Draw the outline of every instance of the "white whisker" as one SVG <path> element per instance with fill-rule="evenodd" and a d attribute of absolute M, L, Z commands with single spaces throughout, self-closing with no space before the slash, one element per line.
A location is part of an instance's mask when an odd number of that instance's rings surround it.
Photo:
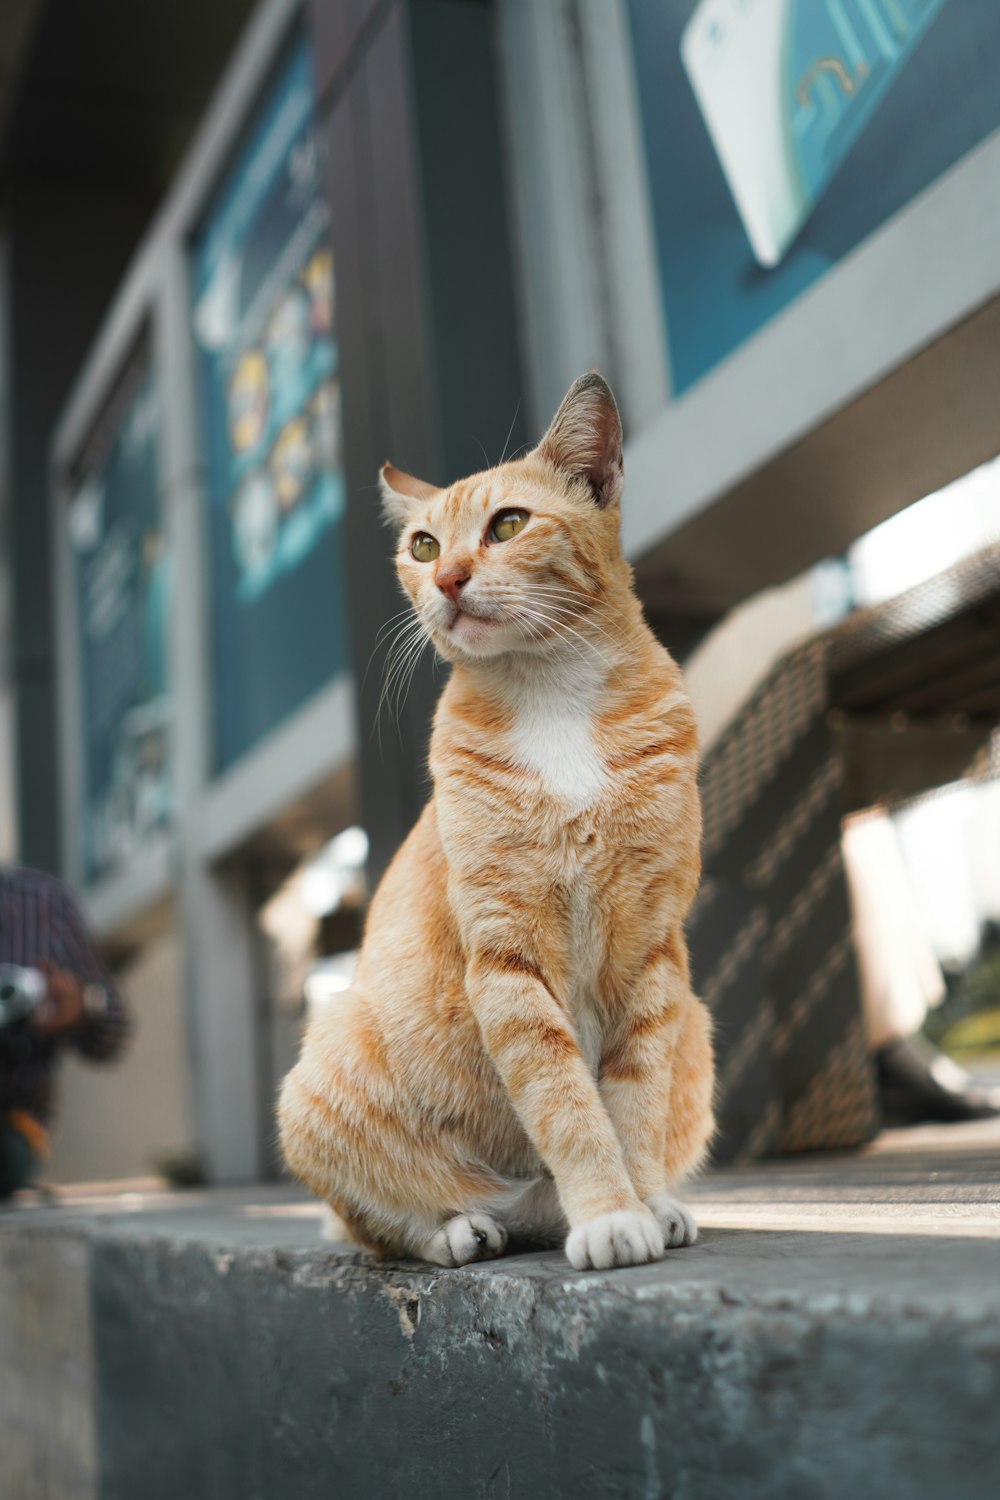
<path fill-rule="evenodd" d="M 392 694 L 415 651 L 419 654 L 427 640 L 424 625 L 418 617 L 414 617 L 397 628 L 388 651 L 385 664 L 383 681 L 375 715 L 375 728 L 378 733 L 378 743 L 381 751 L 381 718 L 383 707 L 392 702 Z M 398 728 L 399 719 L 397 710 L 396 720 Z"/>
<path fill-rule="evenodd" d="M 400 679 L 396 695 L 396 719 L 398 728 L 402 710 L 419 663 L 425 650 L 430 643 L 429 637 L 425 637 L 411 652 L 407 670 Z"/>
<path fill-rule="evenodd" d="M 584 647 L 594 652 L 605 665 L 609 667 L 613 665 L 594 643 L 552 614 L 538 609 L 532 610 L 529 606 L 521 605 L 522 612 L 532 615 L 550 627 L 553 634 L 558 635 L 581 656 L 582 661 L 587 659 L 577 646 L 566 637 L 571 636 Z"/>
<path fill-rule="evenodd" d="M 536 609 L 542 609 L 549 612 L 551 624 L 566 632 L 573 634 L 592 650 L 597 650 L 596 646 L 578 631 L 574 630 L 564 616 L 571 613 L 567 606 L 558 601 L 538 598 L 535 592 L 531 594 L 531 601 Z M 612 636 L 590 617 L 588 617 L 588 624 L 597 629 L 598 633 L 606 635 L 611 644 L 615 644 Z M 523 609 L 530 606 L 523 602 L 516 607 Z M 570 618 L 580 618 L 572 614 Z"/>
<path fill-rule="evenodd" d="M 412 606 L 408 606 L 403 610 L 399 611 L 381 626 L 376 636 L 372 651 L 368 659 L 362 681 L 362 688 L 366 682 L 373 660 L 380 649 L 385 646 L 387 651 L 386 664 L 392 649 L 392 642 L 386 643 L 386 633 L 391 631 L 393 637 L 398 635 L 413 616 Z M 401 620 L 404 615 L 408 618 L 401 625 L 394 623 Z"/>
<path fill-rule="evenodd" d="M 491 472 L 495 472 L 505 461 L 507 450 L 519 412 L 521 403 L 519 399 L 507 434 L 499 462 L 493 468 Z"/>
<path fill-rule="evenodd" d="M 581 619 L 585 618 L 589 626 L 623 649 L 629 657 L 634 658 L 636 651 L 636 644 L 621 631 L 602 621 L 595 618 L 592 611 L 587 611 L 585 615 L 575 616 Z M 578 597 L 570 591 L 550 585 L 532 585 L 532 596 L 543 595 L 546 603 L 555 608 L 558 607 L 570 613 L 570 604 L 560 602 L 564 600 L 576 603 Z"/>

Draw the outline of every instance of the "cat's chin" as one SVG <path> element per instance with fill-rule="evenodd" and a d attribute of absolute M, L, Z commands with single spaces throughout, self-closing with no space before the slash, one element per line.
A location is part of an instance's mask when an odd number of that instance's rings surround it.
<path fill-rule="evenodd" d="M 465 655 L 479 658 L 499 655 L 512 649 L 505 622 L 483 618 L 462 612 L 457 615 L 449 629 L 442 633 L 449 644 Z"/>

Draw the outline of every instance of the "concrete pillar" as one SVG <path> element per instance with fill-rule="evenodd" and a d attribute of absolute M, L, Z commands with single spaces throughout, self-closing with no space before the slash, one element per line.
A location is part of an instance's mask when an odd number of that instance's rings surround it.
<path fill-rule="evenodd" d="M 368 0 L 313 0 L 309 10 L 327 149 L 343 385 L 348 509 L 350 617 L 359 725 L 359 774 L 362 817 L 371 839 L 371 872 L 376 879 L 417 817 L 427 796 L 426 751 L 430 717 L 443 680 L 431 672 L 429 649 L 396 721 L 384 714 L 380 741 L 374 730 L 385 655 L 375 644 L 380 630 L 404 605 L 389 559 L 394 546 L 378 515 L 377 469 L 386 458 L 434 483 L 446 483 L 524 446 L 526 427 L 502 163 L 493 43 L 493 5 L 452 0 L 403 0 L 381 7 Z"/>
<path fill-rule="evenodd" d="M 12 852 L 24 863 L 58 872 L 61 866 L 49 508 L 49 443 L 56 418 L 140 230 L 153 207 L 149 192 L 120 191 L 93 182 L 75 185 L 45 182 L 15 182 L 5 193 L 7 315 L 0 323 L 7 377 L 1 386 L 7 442 L 0 446 L 6 556 L 17 561 L 6 577 L 11 602 L 7 705 L 13 757 L 18 828 Z"/>
<path fill-rule="evenodd" d="M 206 581 L 205 499 L 198 464 L 198 448 L 192 404 L 183 394 L 194 388 L 186 260 L 176 246 L 167 243 L 162 250 L 159 333 L 164 384 L 176 397 L 163 402 L 167 521 L 174 559 L 175 598 L 172 614 L 171 675 L 175 696 L 174 778 L 180 834 L 178 888 L 182 966 L 187 1003 L 196 1134 L 210 1180 L 221 1182 L 250 1181 L 261 1174 L 270 1115 L 261 1098 L 261 955 L 249 874 L 245 867 L 213 868 L 202 856 L 195 836 L 210 769 L 210 674 L 205 650 L 211 638 Z"/>

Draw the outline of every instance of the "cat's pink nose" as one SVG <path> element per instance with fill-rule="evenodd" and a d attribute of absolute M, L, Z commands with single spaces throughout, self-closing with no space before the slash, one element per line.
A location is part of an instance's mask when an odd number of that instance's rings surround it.
<path fill-rule="evenodd" d="M 459 595 L 471 576 L 469 570 L 464 567 L 454 567 L 438 573 L 435 580 L 438 588 L 453 602 L 457 603 Z"/>

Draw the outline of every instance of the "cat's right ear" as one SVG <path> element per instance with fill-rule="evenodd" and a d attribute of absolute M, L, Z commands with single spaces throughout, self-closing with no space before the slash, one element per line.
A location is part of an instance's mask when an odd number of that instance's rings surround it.
<path fill-rule="evenodd" d="M 537 450 L 540 457 L 573 479 L 585 481 L 598 508 L 605 509 L 620 502 L 623 484 L 622 425 L 614 396 L 609 385 L 595 369 L 575 380 L 563 400 Z"/>
<path fill-rule="evenodd" d="M 396 468 L 387 461 L 380 470 L 380 489 L 384 519 L 389 523 L 397 526 L 404 525 L 408 522 L 416 505 L 428 501 L 437 493 L 437 488 Z"/>

